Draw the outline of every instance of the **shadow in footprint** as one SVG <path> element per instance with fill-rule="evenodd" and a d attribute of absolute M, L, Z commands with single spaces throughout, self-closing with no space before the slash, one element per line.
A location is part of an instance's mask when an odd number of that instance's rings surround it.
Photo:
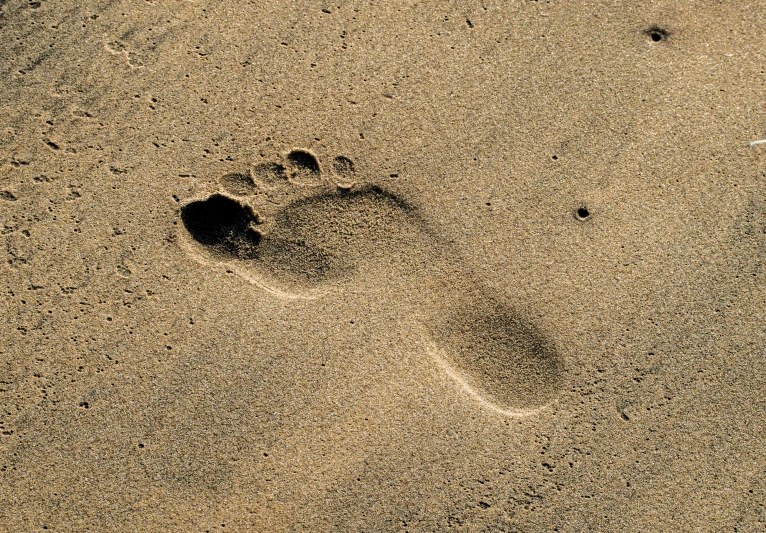
<path fill-rule="evenodd" d="M 314 155 L 307 151 L 298 149 L 290 152 L 286 157 L 287 162 L 291 169 L 291 177 L 298 183 L 305 185 L 319 185 L 321 182 L 321 171 L 318 160 Z"/>
<path fill-rule="evenodd" d="M 257 257 L 257 248 L 262 238 L 261 233 L 254 228 L 258 221 L 257 217 L 250 207 L 246 206 L 235 200 L 219 194 L 215 194 L 204 200 L 191 202 L 181 208 L 181 219 L 186 229 L 194 240 L 205 246 L 213 255 L 225 258 L 250 259 Z"/>

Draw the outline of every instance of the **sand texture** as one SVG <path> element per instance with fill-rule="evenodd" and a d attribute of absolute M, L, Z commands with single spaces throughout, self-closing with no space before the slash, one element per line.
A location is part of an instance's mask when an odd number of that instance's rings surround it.
<path fill-rule="evenodd" d="M 327 1 L 97 0 L 92 2 L 0 0 L 0 532 L 510 532 L 766 532 L 766 141 L 766 76 L 766 1 Z"/>

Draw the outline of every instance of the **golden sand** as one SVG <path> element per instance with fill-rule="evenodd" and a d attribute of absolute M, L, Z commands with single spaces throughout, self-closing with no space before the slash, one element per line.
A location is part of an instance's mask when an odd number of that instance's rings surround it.
<path fill-rule="evenodd" d="M 3 240 L 0 365 L 0 531 L 115 532 L 406 532 L 766 531 L 766 143 L 766 2 L 752 1 L 259 2 L 145 0 L 87 2 L 0 0 L 0 224 Z"/>

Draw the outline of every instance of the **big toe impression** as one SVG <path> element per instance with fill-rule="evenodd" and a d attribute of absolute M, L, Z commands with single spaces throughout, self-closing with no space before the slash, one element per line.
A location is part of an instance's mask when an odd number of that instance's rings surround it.
<path fill-rule="evenodd" d="M 201 244 L 212 253 L 223 257 L 244 259 L 253 257 L 257 255 L 257 247 L 261 239 L 261 235 L 253 226 L 258 219 L 250 208 L 231 198 L 219 194 L 215 194 L 204 200 L 194 201 L 181 208 L 181 219 L 186 229 L 194 240 Z"/>

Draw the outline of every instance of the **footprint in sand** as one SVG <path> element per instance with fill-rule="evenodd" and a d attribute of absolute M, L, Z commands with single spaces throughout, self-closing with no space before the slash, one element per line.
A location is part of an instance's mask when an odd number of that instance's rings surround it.
<path fill-rule="evenodd" d="M 218 192 L 181 206 L 181 219 L 187 231 L 188 249 L 202 261 L 221 264 L 274 294 L 287 298 L 315 298 L 353 278 L 360 268 L 394 264 L 411 279 L 412 290 L 417 292 L 412 313 L 424 330 L 431 354 L 440 366 L 475 399 L 487 407 L 510 416 L 528 415 L 551 403 L 557 397 L 563 382 L 563 362 L 551 340 L 508 302 L 473 279 L 467 268 L 462 267 L 447 242 L 431 229 L 413 205 L 378 186 L 359 182 L 352 160 L 341 155 L 332 160 L 330 172 L 324 172 L 316 157 L 306 150 L 293 150 L 280 162 L 263 162 L 246 173 L 222 175 Z"/>

